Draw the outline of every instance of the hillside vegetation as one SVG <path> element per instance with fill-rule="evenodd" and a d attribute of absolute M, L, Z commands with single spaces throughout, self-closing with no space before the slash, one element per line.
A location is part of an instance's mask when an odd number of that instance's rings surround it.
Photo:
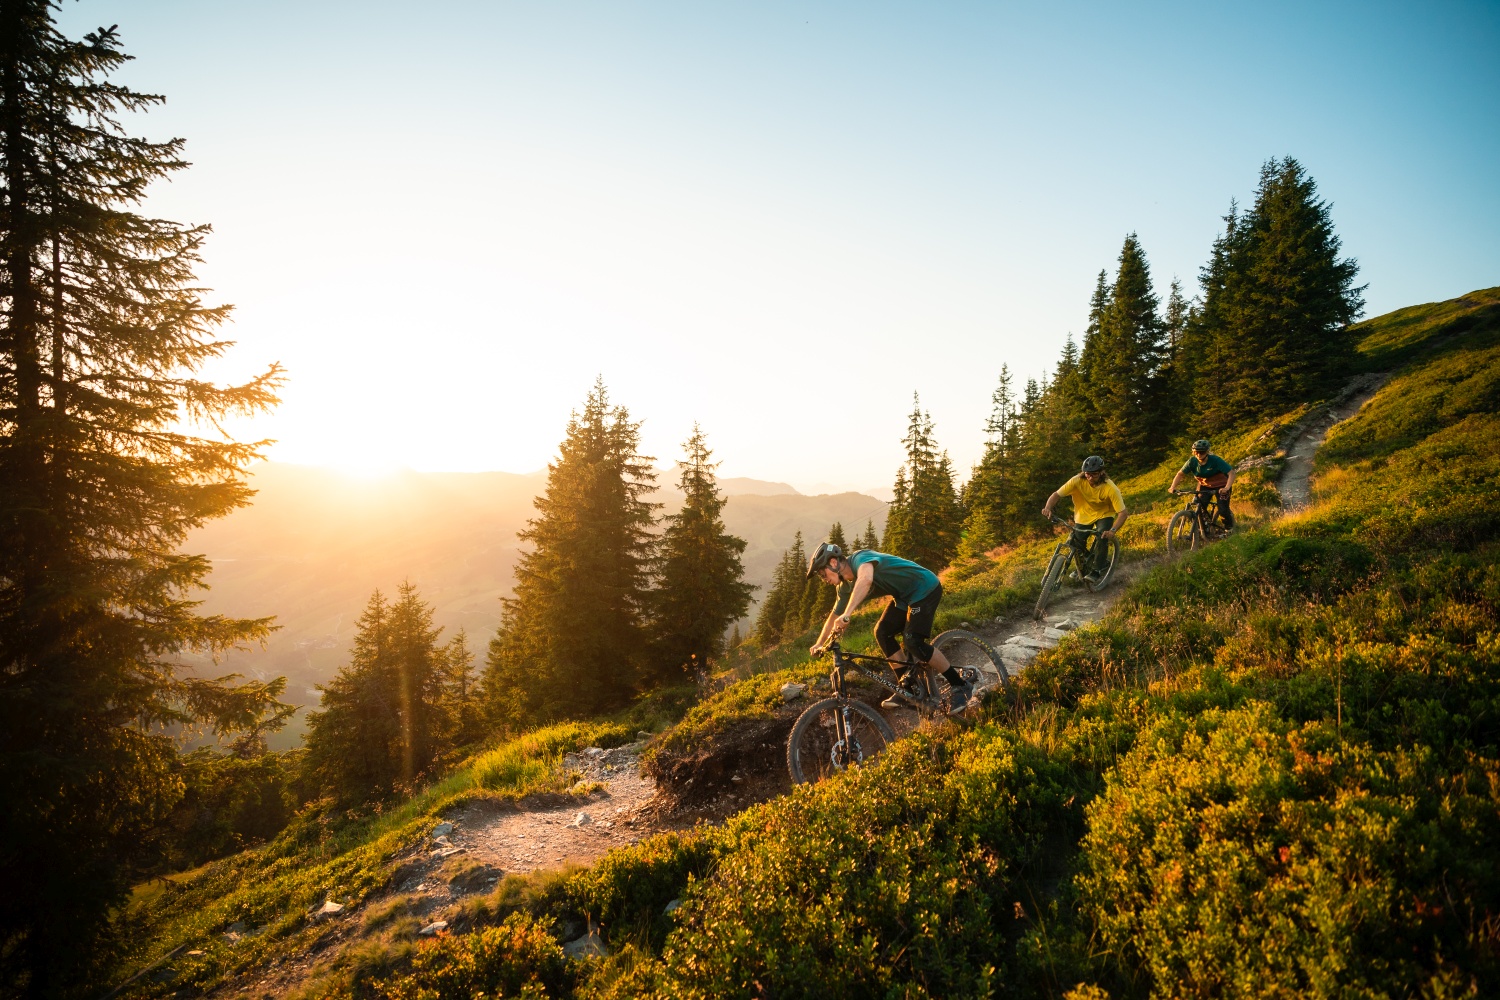
<path fill-rule="evenodd" d="M 1109 617 L 1043 654 L 975 726 L 919 730 L 865 770 L 750 808 L 718 827 L 655 837 L 563 879 L 506 882 L 470 907 L 465 931 L 422 946 L 398 943 L 313 985 L 312 994 L 363 997 L 572 996 L 1332 996 L 1482 996 L 1500 985 L 1500 873 L 1492 846 L 1500 840 L 1500 512 L 1500 288 L 1362 323 L 1362 366 L 1395 374 L 1356 417 L 1334 428 L 1318 457 L 1315 504 L 1296 516 L 1260 519 L 1225 542 L 1142 574 Z M 133 917 L 154 940 L 143 959 L 191 942 L 206 954 L 186 964 L 173 988 L 211 989 L 228 971 L 317 939 L 303 912 L 333 891 L 351 902 L 380 898 L 395 853 L 421 836 L 453 796 L 546 788 L 556 748 L 611 737 L 609 729 L 543 732 L 470 768 L 388 816 L 322 842 L 296 825 L 268 848 L 215 865 L 138 898 Z M 950 621 L 1004 613 L 1028 601 L 1047 545 L 1017 544 L 949 570 Z M 704 738 L 769 704 L 779 674 L 752 676 L 691 711 L 658 745 Z M 564 959 L 559 936 L 585 918 L 597 924 L 612 954 L 585 964 Z M 1227 455 L 1237 460 L 1269 453 L 1290 416 L 1247 428 Z M 268 928 L 248 952 L 223 944 L 216 932 L 234 918 Z M 1138 556 L 1159 540 L 1165 498 L 1126 535 Z M 1123 485 L 1137 509 L 1149 509 L 1171 466 Z M 818 672 L 794 656 L 781 664 L 795 676 Z"/>

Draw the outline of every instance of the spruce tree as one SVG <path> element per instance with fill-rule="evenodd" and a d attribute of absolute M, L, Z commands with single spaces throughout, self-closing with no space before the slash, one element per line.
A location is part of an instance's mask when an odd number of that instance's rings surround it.
<path fill-rule="evenodd" d="M 762 648 L 776 645 L 781 642 L 790 615 L 795 622 L 800 614 L 799 600 L 804 585 L 805 563 L 803 540 L 799 530 L 792 546 L 784 552 L 776 567 L 771 585 L 759 607 L 754 630 L 754 638 Z"/>
<path fill-rule="evenodd" d="M 998 386 L 992 395 L 992 409 L 985 426 L 986 437 L 984 451 L 970 478 L 967 491 L 968 516 L 965 522 L 960 556 L 972 557 L 1001 545 L 1011 537 L 1008 509 L 1012 480 L 1014 401 L 1011 387 L 1012 378 L 1007 365 L 1002 365 Z"/>
<path fill-rule="evenodd" d="M 432 608 L 422 601 L 414 584 L 404 582 L 394 603 L 376 590 L 358 620 L 351 659 L 325 687 L 321 707 L 308 715 L 306 772 L 312 784 L 347 805 L 379 800 L 412 786 L 449 742 L 449 728 L 445 715 L 450 677 L 446 660 L 450 652 L 436 645 L 441 630 L 432 624 Z"/>
<path fill-rule="evenodd" d="M 946 566 L 956 552 L 964 519 L 964 512 L 957 495 L 951 463 L 946 453 L 939 454 L 933 433 L 934 429 L 930 415 L 921 409 L 919 399 L 914 393 L 914 408 L 910 416 L 907 435 L 902 442 L 907 454 L 906 464 L 898 472 L 894 490 L 895 498 L 889 509 L 884 547 L 886 551 L 915 561 L 935 571 Z"/>
<path fill-rule="evenodd" d="M 856 546 L 856 550 L 861 549 L 874 550 L 879 548 L 879 540 L 873 524 L 873 520 L 867 520 L 867 525 L 864 533 L 859 540 Z"/>
<path fill-rule="evenodd" d="M 1340 259 L 1341 242 L 1333 230 L 1330 205 L 1318 197 L 1315 183 L 1295 159 L 1269 160 L 1262 169 L 1254 206 L 1215 247 L 1223 274 L 1206 275 L 1205 317 L 1211 333 L 1210 366 L 1222 384 L 1209 401 L 1208 422 L 1218 429 L 1275 415 L 1300 403 L 1331 394 L 1352 369 L 1356 346 L 1350 327 L 1363 310 L 1362 288 L 1353 285 L 1359 268 L 1353 259 Z"/>
<path fill-rule="evenodd" d="M 214 334 L 230 307 L 205 305 L 193 277 L 208 227 L 181 225 L 137 213 L 150 184 L 184 167 L 182 139 L 154 142 L 126 134 L 121 122 L 161 101 L 107 80 L 128 58 L 113 27 L 70 41 L 56 30 L 48 0 L 0 1 L 0 886 L 0 980 L 32 996 L 61 994 L 111 953 L 102 933 L 109 910 L 124 901 L 148 835 L 183 793 L 171 729 L 197 725 L 229 735 L 280 709 L 271 685 L 207 679 L 181 660 L 184 652 L 217 653 L 266 636 L 269 622 L 198 615 L 191 594 L 210 570 L 207 558 L 176 551 L 190 530 L 249 502 L 243 471 L 260 447 L 190 429 L 272 406 L 279 368 L 240 386 L 218 387 L 194 374 L 229 345 Z"/>
<path fill-rule="evenodd" d="M 1116 469 L 1141 469 L 1157 462 L 1165 446 L 1163 435 L 1171 402 L 1162 379 L 1162 367 L 1167 359 L 1166 334 L 1158 313 L 1159 302 L 1153 290 L 1149 267 L 1134 232 L 1125 239 L 1110 300 L 1091 343 L 1096 347 L 1086 389 L 1094 417 L 1087 436 L 1091 449 L 1101 454 Z"/>
<path fill-rule="evenodd" d="M 686 458 L 679 462 L 679 487 L 686 498 L 682 510 L 669 518 L 661 541 L 657 588 L 653 594 L 653 664 L 657 678 L 679 677 L 694 663 L 704 667 L 721 652 L 725 629 L 747 612 L 754 588 L 744 582 L 741 558 L 747 542 L 727 532 L 721 516 L 726 500 L 718 491 L 711 454 L 701 429 L 695 424 L 693 434 L 685 444 Z"/>
<path fill-rule="evenodd" d="M 538 514 L 518 536 L 533 547 L 522 555 L 515 570 L 514 596 L 502 601 L 502 623 L 490 645 L 486 671 L 486 696 L 494 718 L 514 720 L 584 716 L 625 705 L 636 688 L 646 651 L 644 617 L 648 607 L 649 571 L 654 557 L 653 504 L 645 498 L 655 486 L 649 458 L 639 454 L 640 427 L 622 407 L 612 406 L 601 379 L 569 422 L 557 461 L 550 463 L 545 493 L 534 501 Z"/>
<path fill-rule="evenodd" d="M 1097 435 L 1103 412 L 1092 396 L 1092 391 L 1107 369 L 1104 356 L 1108 351 L 1103 342 L 1103 323 L 1111 307 L 1112 291 L 1105 270 L 1101 269 L 1096 279 L 1096 285 L 1091 297 L 1083 345 L 1077 360 L 1077 379 L 1071 388 L 1077 394 L 1074 400 L 1084 436 L 1084 451 L 1093 450 L 1093 440 Z"/>

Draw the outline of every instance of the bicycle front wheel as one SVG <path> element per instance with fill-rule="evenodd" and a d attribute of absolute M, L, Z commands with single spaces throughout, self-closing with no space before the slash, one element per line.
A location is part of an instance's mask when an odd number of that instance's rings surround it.
<path fill-rule="evenodd" d="M 1167 546 L 1169 555 L 1176 555 L 1190 551 L 1202 544 L 1198 521 L 1193 510 L 1182 510 L 1173 515 L 1167 529 Z"/>
<path fill-rule="evenodd" d="M 1043 579 L 1039 596 L 1036 603 L 1033 615 L 1033 619 L 1041 619 L 1045 613 L 1045 609 L 1053 593 L 1058 586 L 1061 575 L 1067 563 L 1067 557 L 1062 548 L 1055 550 Z"/>
<path fill-rule="evenodd" d="M 989 642 L 974 633 L 960 629 L 951 629 L 941 633 L 932 640 L 932 646 L 941 652 L 951 665 L 967 676 L 972 672 L 975 676 L 973 682 L 977 691 L 1003 688 L 1009 684 L 1010 679 L 1002 658 Z"/>
<path fill-rule="evenodd" d="M 792 780 L 796 784 L 821 781 L 854 766 L 869 762 L 895 741 L 894 731 L 876 710 L 861 702 L 830 697 L 817 702 L 808 707 L 793 726 L 787 745 L 787 761 Z M 847 709 L 848 743 L 839 741 L 837 719 Z"/>

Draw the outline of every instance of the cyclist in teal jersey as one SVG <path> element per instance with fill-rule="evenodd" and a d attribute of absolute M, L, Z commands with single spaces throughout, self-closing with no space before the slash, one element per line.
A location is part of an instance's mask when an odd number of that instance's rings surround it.
<path fill-rule="evenodd" d="M 920 682 L 916 670 L 939 674 L 949 683 L 949 713 L 963 712 L 972 697 L 972 687 L 930 642 L 936 610 L 943 592 L 937 576 L 915 562 L 872 550 L 858 550 L 846 557 L 839 545 L 823 542 L 810 557 L 806 578 L 817 576 L 837 588 L 837 601 L 810 652 L 815 655 L 848 625 L 855 610 L 869 597 L 891 597 L 874 630 L 875 639 L 905 687 L 914 691 Z M 894 695 L 883 703 L 887 707 L 895 707 L 903 703 Z"/>
<path fill-rule="evenodd" d="M 1231 492 L 1235 474 L 1233 467 L 1225 460 L 1211 451 L 1211 443 L 1206 439 L 1200 439 L 1192 444 L 1192 455 L 1174 477 L 1167 491 L 1174 494 L 1184 476 L 1193 477 L 1197 482 L 1200 490 L 1213 490 L 1218 492 L 1219 508 L 1225 527 L 1232 530 L 1235 523 L 1230 507 Z"/>

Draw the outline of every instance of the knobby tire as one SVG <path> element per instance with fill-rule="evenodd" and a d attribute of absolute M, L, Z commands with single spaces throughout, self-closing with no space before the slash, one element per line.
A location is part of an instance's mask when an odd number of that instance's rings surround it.
<path fill-rule="evenodd" d="M 932 645 L 943 653 L 951 665 L 963 671 L 971 669 L 978 673 L 976 689 L 996 689 L 1009 686 L 1010 678 L 1002 658 L 990 643 L 977 634 L 961 629 L 951 629 L 941 633 L 932 640 Z"/>
<path fill-rule="evenodd" d="M 1198 519 L 1194 510 L 1182 510 L 1173 515 L 1167 529 L 1167 546 L 1169 555 L 1177 555 L 1196 549 L 1203 544 Z"/>
<path fill-rule="evenodd" d="M 868 763 L 896 740 L 894 732 L 878 711 L 862 702 L 831 697 L 820 700 L 807 708 L 793 726 L 787 745 L 787 763 L 794 784 L 817 782 L 841 772 L 842 768 L 835 765 L 831 754 L 838 737 L 834 716 L 846 705 L 850 708 L 852 735 L 860 744 L 862 756 L 860 763 Z"/>
<path fill-rule="evenodd" d="M 1033 619 L 1040 619 L 1044 616 L 1046 607 L 1068 561 L 1068 558 L 1060 548 L 1053 555 L 1043 580 L 1040 593 L 1033 614 Z"/>

